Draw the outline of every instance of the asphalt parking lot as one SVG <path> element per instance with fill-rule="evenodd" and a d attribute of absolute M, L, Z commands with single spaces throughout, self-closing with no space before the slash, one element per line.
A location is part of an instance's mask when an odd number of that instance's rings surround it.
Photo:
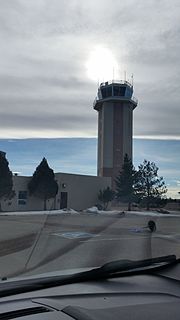
<path fill-rule="evenodd" d="M 10 277 L 18 275 L 42 273 L 44 272 L 85 267 L 92 267 L 99 266 L 106 262 L 119 259 L 143 259 L 161 255 L 172 254 L 180 255 L 180 217 L 171 216 L 157 217 L 140 216 L 113 214 L 115 215 L 105 214 L 101 215 L 80 213 L 73 215 L 68 214 L 32 215 L 13 216 L 0 215 L 0 277 Z M 157 226 L 156 232 L 151 233 L 147 226 L 149 220 L 154 220 Z"/>

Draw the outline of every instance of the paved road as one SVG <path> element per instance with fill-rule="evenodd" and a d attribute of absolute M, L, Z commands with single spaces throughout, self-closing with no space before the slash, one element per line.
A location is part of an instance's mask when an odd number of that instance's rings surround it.
<path fill-rule="evenodd" d="M 51 215 L 47 216 L 43 215 L 11 216 L 0 216 L 0 277 L 13 276 L 24 273 L 31 274 L 57 270 L 78 268 L 83 267 L 99 266 L 108 261 L 119 259 L 142 259 L 150 257 L 175 253 L 180 256 L 180 218 L 171 217 L 155 218 L 157 226 L 157 231 L 153 234 L 144 228 L 151 218 L 147 217 L 139 217 L 126 214 L 124 218 L 120 215 L 87 215 L 83 214 L 75 215 L 70 215 Z"/>

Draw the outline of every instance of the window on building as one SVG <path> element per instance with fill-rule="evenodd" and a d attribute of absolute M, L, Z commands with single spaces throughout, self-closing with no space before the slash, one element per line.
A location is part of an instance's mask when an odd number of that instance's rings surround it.
<path fill-rule="evenodd" d="M 26 200 L 24 200 L 18 199 L 18 205 L 26 205 Z"/>
<path fill-rule="evenodd" d="M 18 196 L 18 205 L 26 205 L 27 201 L 27 191 L 19 191 Z"/>
<path fill-rule="evenodd" d="M 27 191 L 19 191 L 19 193 L 18 198 L 21 199 L 27 199 Z"/>

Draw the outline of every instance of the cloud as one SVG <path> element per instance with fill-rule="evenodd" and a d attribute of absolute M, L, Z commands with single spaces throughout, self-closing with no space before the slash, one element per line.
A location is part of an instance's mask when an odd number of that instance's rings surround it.
<path fill-rule="evenodd" d="M 144 137 L 175 137 L 180 139 L 179 126 L 180 111 L 179 104 L 180 94 L 179 90 L 180 48 L 179 38 L 180 34 L 179 22 L 180 16 L 180 5 L 178 0 L 169 1 L 165 0 L 158 1 L 153 0 L 145 1 L 129 0 L 122 2 L 114 0 L 112 4 L 109 0 L 91 1 L 74 0 L 70 1 L 48 0 L 31 1 L 21 0 L 7 0 L 1 3 L 0 22 L 0 34 L 1 46 L 0 59 L 1 63 L 0 74 L 0 137 L 6 136 L 10 138 L 20 136 L 29 137 L 35 134 L 49 136 L 65 135 L 96 136 L 97 132 L 97 115 L 91 106 L 97 90 L 97 84 L 88 79 L 86 65 L 90 52 L 99 45 L 109 48 L 119 63 L 119 68 L 116 72 L 116 77 L 120 77 L 124 70 L 135 75 L 135 94 L 139 100 L 139 104 L 134 113 L 134 135 Z"/>

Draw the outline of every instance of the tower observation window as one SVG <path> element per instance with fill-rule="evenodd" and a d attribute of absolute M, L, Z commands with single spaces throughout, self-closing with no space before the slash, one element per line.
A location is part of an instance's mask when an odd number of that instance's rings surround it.
<path fill-rule="evenodd" d="M 125 86 L 114 86 L 113 88 L 114 96 L 125 96 L 125 92 L 126 88 Z"/>
<path fill-rule="evenodd" d="M 112 86 L 108 86 L 108 87 L 101 88 L 102 97 L 103 99 L 109 97 L 113 96 L 112 95 Z"/>

